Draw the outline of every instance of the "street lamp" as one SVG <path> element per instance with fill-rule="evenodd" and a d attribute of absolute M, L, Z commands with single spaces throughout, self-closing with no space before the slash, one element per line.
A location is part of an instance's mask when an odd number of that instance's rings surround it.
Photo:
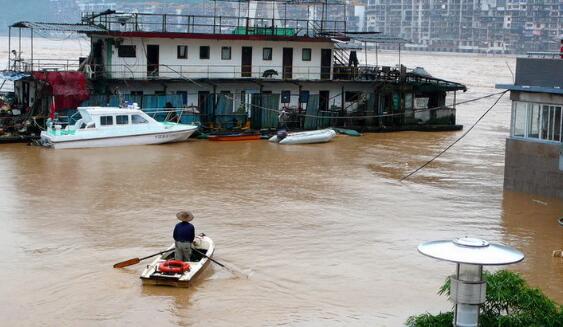
<path fill-rule="evenodd" d="M 493 244 L 481 239 L 464 237 L 453 240 L 442 240 L 426 242 L 419 245 L 417 250 L 422 254 L 437 259 L 456 263 L 456 274 L 451 276 L 450 299 L 455 305 L 453 323 L 455 327 L 478 327 L 480 305 L 484 303 L 486 298 L 486 283 L 483 279 L 483 265 L 506 265 L 521 262 L 524 258 L 524 254 L 518 250 L 501 244 Z"/>

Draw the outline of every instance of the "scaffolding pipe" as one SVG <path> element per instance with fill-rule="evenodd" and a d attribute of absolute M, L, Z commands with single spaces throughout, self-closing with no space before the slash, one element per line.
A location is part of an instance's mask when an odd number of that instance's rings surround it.
<path fill-rule="evenodd" d="M 375 43 L 376 49 L 376 66 L 378 66 L 378 43 Z"/>
<path fill-rule="evenodd" d="M 30 55 L 31 57 L 31 72 L 33 72 L 34 62 L 34 32 L 33 28 L 30 29 L 31 45 Z"/>
<path fill-rule="evenodd" d="M 8 64 L 7 69 L 10 70 L 10 66 L 11 60 L 10 61 L 11 55 L 11 31 L 12 27 L 10 25 L 9 29 L 8 38 Z"/>
<path fill-rule="evenodd" d="M 364 51 L 365 63 L 366 67 L 368 65 L 367 54 L 367 41 L 364 41 Z"/>
<path fill-rule="evenodd" d="M 22 43 L 21 37 L 22 33 L 22 29 L 20 26 L 19 31 L 19 46 L 18 50 L 19 50 L 17 55 L 18 63 L 18 69 L 22 70 L 21 69 L 21 52 L 22 54 L 21 47 L 21 41 Z"/>

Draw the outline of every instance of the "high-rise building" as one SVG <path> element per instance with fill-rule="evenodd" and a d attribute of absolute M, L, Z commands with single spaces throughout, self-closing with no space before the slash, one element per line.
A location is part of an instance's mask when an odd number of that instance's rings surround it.
<path fill-rule="evenodd" d="M 400 36 L 413 42 L 412 47 L 429 50 L 473 52 L 515 52 L 519 53 L 527 51 L 554 50 L 563 31 L 563 2 L 559 0 L 398 0 L 367 0 L 366 21 L 367 30 Z"/>

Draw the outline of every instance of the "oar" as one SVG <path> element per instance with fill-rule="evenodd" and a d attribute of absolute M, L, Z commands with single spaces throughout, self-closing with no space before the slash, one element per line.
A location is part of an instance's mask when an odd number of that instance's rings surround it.
<path fill-rule="evenodd" d="M 218 265 L 235 274 L 236 275 L 243 275 L 247 278 L 249 278 L 249 275 L 243 272 L 229 267 L 206 255 L 206 254 L 198 250 L 199 249 L 192 248 L 194 251 L 207 258 Z"/>
<path fill-rule="evenodd" d="M 121 268 L 136 264 L 146 259 L 169 252 L 175 250 L 174 248 L 166 250 L 145 257 L 139 258 L 134 258 L 121 262 L 117 263 L 112 266 L 115 268 Z"/>

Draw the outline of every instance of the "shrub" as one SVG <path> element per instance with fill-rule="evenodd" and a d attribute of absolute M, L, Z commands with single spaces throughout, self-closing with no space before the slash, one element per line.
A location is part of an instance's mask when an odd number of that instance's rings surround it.
<path fill-rule="evenodd" d="M 484 276 L 487 284 L 486 302 L 481 306 L 480 325 L 482 327 L 563 327 L 563 307 L 547 297 L 537 288 L 530 288 L 525 281 L 517 273 L 502 270 L 495 273 L 484 272 Z M 427 313 L 409 317 L 406 323 L 408 327 L 452 327 L 453 311 L 434 315 Z M 450 290 L 449 277 L 437 293 L 448 295 Z"/>

